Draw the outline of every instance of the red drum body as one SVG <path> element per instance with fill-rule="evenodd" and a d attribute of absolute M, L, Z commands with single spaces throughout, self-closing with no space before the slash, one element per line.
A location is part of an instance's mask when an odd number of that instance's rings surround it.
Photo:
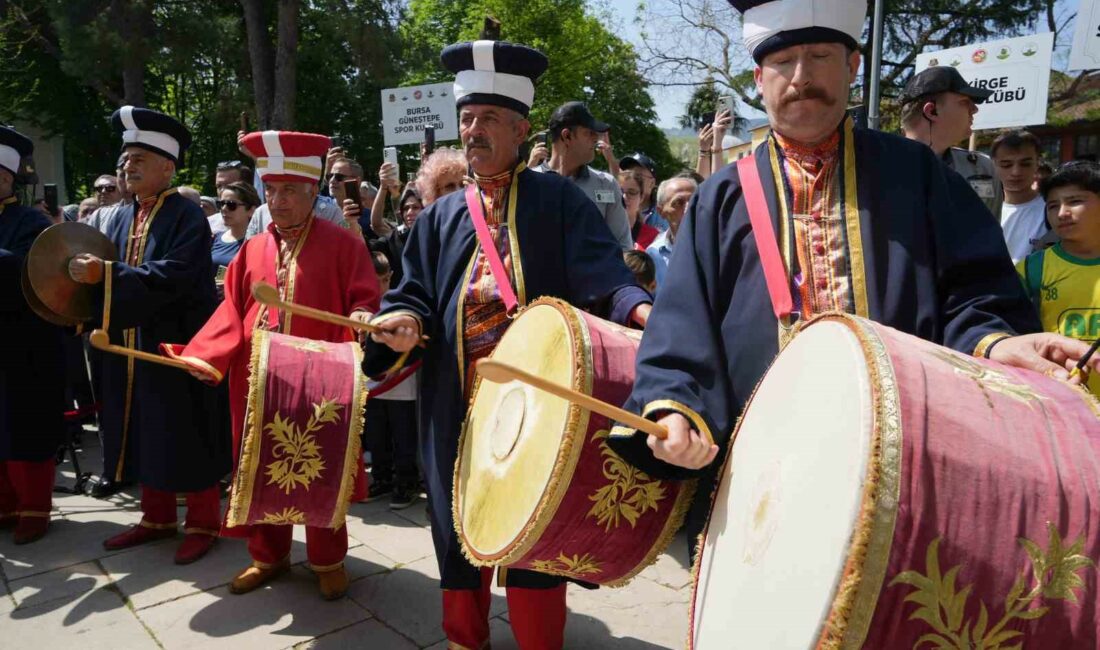
<path fill-rule="evenodd" d="M 260 524 L 290 525 L 297 524 L 328 528 L 342 527 L 355 484 L 368 383 L 360 368 L 362 351 L 357 343 L 330 343 L 261 330 L 253 332 L 246 422 L 226 520 L 227 527 Z"/>
<path fill-rule="evenodd" d="M 455 476 L 454 517 L 465 555 L 476 565 L 528 569 L 608 586 L 619 586 L 657 559 L 684 518 L 695 484 L 655 480 L 629 465 L 607 447 L 609 420 L 559 398 L 517 382 L 502 384 L 478 381 L 462 437 Z M 635 356 L 641 333 L 604 321 L 557 300 L 541 298 L 521 313 L 503 336 L 491 357 L 613 404 L 624 403 L 633 385 Z"/>
<path fill-rule="evenodd" d="M 966 356 L 860 318 L 828 315 L 810 322 L 783 351 L 757 388 L 735 432 L 696 567 L 690 648 L 1096 648 L 1100 624 L 1096 561 L 1100 553 L 1100 405 L 1083 390 L 1038 374 Z"/>

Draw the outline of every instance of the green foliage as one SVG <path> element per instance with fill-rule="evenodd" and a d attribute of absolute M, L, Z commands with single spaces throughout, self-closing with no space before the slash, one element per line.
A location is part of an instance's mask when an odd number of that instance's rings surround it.
<path fill-rule="evenodd" d="M 439 52 L 450 43 L 477 38 L 487 14 L 502 22 L 502 40 L 522 43 L 537 48 L 548 56 L 551 64 L 536 86 L 536 98 L 530 118 L 534 132 L 543 129 L 554 108 L 570 100 L 585 101 L 595 116 L 613 125 L 611 139 L 617 154 L 621 156 L 640 149 L 657 161 L 660 175 L 669 175 L 680 170 L 683 165 L 673 157 L 663 133 L 655 126 L 656 114 L 652 99 L 647 92 L 648 84 L 638 73 L 637 54 L 632 46 L 609 30 L 610 16 L 595 13 L 581 0 L 470 0 L 462 3 L 451 0 L 411 0 L 399 31 L 406 48 L 404 84 L 444 81 L 450 78 L 439 64 Z"/>

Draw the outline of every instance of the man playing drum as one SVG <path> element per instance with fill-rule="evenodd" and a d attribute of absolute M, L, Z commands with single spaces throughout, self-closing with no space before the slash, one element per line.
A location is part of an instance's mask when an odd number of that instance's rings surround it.
<path fill-rule="evenodd" d="M 943 167 L 929 150 L 891 134 L 856 128 L 844 111 L 860 62 L 857 40 L 862 32 L 867 3 L 854 0 L 730 0 L 744 15 L 744 40 L 757 65 L 754 73 L 773 130 L 751 159 L 716 172 L 698 191 L 684 220 L 662 292 L 640 347 L 635 388 L 626 407 L 666 426 L 670 435 L 663 441 L 617 426 L 610 446 L 650 476 L 668 478 L 704 477 L 697 494 L 709 496 L 718 456 L 755 385 L 781 349 L 796 322 L 832 309 L 853 313 L 959 351 L 1063 377 L 1088 348 L 1084 343 L 1038 332 L 1041 326 L 1016 277 L 996 220 L 961 176 Z M 689 540 L 695 540 L 706 514 L 708 499 L 698 498 L 689 521 Z"/>
<path fill-rule="evenodd" d="M 305 133 L 267 131 L 245 135 L 241 145 L 255 157 L 273 219 L 266 232 L 247 241 L 227 269 L 224 302 L 186 346 L 165 346 L 165 353 L 192 366 L 194 376 L 209 383 L 219 383 L 227 372 L 229 376 L 234 446 L 238 460 L 245 426 L 245 413 L 249 395 L 249 368 L 254 330 L 262 329 L 321 341 L 340 342 L 355 340 L 349 328 L 270 309 L 254 299 L 251 290 L 254 283 L 264 282 L 277 287 L 281 300 L 343 315 L 365 322 L 378 307 L 379 287 L 363 238 L 315 216 L 313 208 L 323 167 L 322 160 L 331 143 L 327 136 Z M 226 536 L 246 536 L 253 563 L 233 579 L 229 591 L 239 594 L 249 592 L 288 569 L 292 537 L 292 525 L 263 524 L 222 528 Z M 342 597 L 348 585 L 343 563 L 348 544 L 346 527 L 330 528 L 306 526 L 307 557 L 318 577 L 321 594 L 326 600 Z M 364 494 L 365 480 L 361 467 L 355 472 L 360 494 Z"/>
<path fill-rule="evenodd" d="M 440 199 L 421 213 L 404 248 L 404 279 L 387 297 L 375 322 L 385 331 L 367 344 L 366 372 L 375 375 L 392 365 L 397 354 L 412 350 L 423 359 L 424 382 L 420 399 L 422 460 L 431 506 L 433 535 L 443 591 L 443 626 L 451 648 L 482 648 L 488 644 L 491 568 L 479 569 L 463 558 L 452 517 L 452 487 L 459 437 L 472 382 L 474 362 L 488 355 L 500 340 L 516 307 L 540 296 L 556 296 L 619 322 L 644 324 L 649 308 L 649 295 L 635 285 L 618 246 L 593 203 L 569 180 L 528 170 L 518 152 L 531 127 L 526 118 L 534 97 L 534 80 L 548 67 L 545 55 L 525 46 L 500 42 L 480 41 L 449 46 L 441 53 L 443 65 L 456 74 L 455 94 L 460 114 L 460 135 L 476 184 Z M 565 585 L 562 577 L 511 569 L 504 575 L 512 627 L 521 648 L 562 648 L 565 617 Z M 431 337 L 425 350 L 413 350 L 423 333 Z"/>

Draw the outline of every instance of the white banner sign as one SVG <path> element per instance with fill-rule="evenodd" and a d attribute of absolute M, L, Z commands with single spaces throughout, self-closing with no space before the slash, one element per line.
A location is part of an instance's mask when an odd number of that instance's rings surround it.
<path fill-rule="evenodd" d="M 1068 63 L 1068 70 L 1080 70 L 1100 68 L 1100 0 L 1081 0 L 1076 19 L 1076 26 Z"/>
<path fill-rule="evenodd" d="M 381 103 L 385 146 L 392 146 L 422 142 L 425 126 L 435 126 L 435 140 L 439 142 L 458 139 L 457 116 L 452 82 L 381 90 Z"/>
<path fill-rule="evenodd" d="M 1052 33 L 1042 33 L 1031 36 L 1003 40 L 919 54 L 916 60 L 916 73 L 933 66 L 955 66 L 970 85 L 993 90 L 993 95 L 981 105 L 972 125 L 975 130 L 1015 127 L 1044 124 L 1046 120 L 1053 41 Z"/>

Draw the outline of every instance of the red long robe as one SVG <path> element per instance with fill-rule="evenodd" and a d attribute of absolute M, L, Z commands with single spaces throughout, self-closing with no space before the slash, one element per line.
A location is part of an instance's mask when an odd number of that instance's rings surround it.
<path fill-rule="evenodd" d="M 166 355 L 183 360 L 218 383 L 228 373 L 230 395 L 235 465 L 239 457 L 248 392 L 252 332 L 256 325 L 286 334 L 317 340 L 345 343 L 356 337 L 348 328 L 268 308 L 252 298 L 251 287 L 258 282 L 264 282 L 283 290 L 277 280 L 278 237 L 272 224 L 266 232 L 247 240 L 227 269 L 224 288 L 226 297 L 212 316 L 186 346 L 167 344 L 162 347 Z M 376 312 L 379 306 L 380 289 L 369 253 L 362 238 L 334 224 L 314 217 L 304 233 L 298 251 L 288 264 L 286 301 L 344 315 L 360 310 Z M 361 459 L 354 498 L 365 497 L 365 478 Z"/>

